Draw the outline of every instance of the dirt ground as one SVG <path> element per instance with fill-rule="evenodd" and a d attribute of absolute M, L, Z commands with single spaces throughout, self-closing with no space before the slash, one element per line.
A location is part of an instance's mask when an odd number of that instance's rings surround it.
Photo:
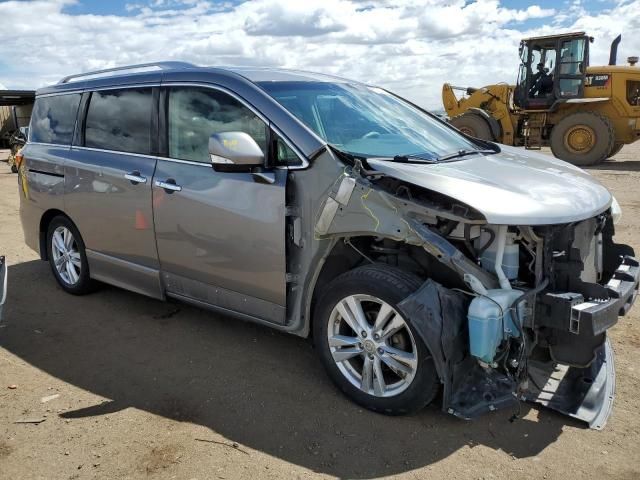
<path fill-rule="evenodd" d="M 164 303 L 108 286 L 85 298 L 66 295 L 56 284 L 47 265 L 25 246 L 19 219 L 16 175 L 0 162 L 0 251 L 9 261 L 9 292 L 4 321 L 0 326 L 0 479 L 174 478 L 179 479 L 292 478 L 362 478 L 394 476 L 412 479 L 608 478 L 640 479 L 640 305 L 610 332 L 616 352 L 617 396 L 612 417 L 604 432 L 588 430 L 582 424 L 546 410 L 523 406 L 524 417 L 510 424 L 511 411 L 500 411 L 468 423 L 446 415 L 434 406 L 413 417 L 389 418 L 357 408 L 332 387 L 308 341 L 176 303 Z M 591 173 L 612 189 L 625 212 L 616 238 L 640 250 L 640 141 Z"/>

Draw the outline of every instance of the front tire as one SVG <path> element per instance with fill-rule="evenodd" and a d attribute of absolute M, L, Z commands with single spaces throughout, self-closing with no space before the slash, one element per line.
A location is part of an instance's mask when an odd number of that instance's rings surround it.
<path fill-rule="evenodd" d="M 89 275 L 89 267 L 86 255 L 85 246 L 81 236 L 74 224 L 65 216 L 55 216 L 48 226 L 46 238 L 47 253 L 52 272 L 58 283 L 66 292 L 76 295 L 82 295 L 92 292 L 94 284 Z"/>
<path fill-rule="evenodd" d="M 449 119 L 451 124 L 463 133 L 475 138 L 487 141 L 494 141 L 496 140 L 493 135 L 490 127 L 487 121 L 478 114 L 467 112 Z"/>
<path fill-rule="evenodd" d="M 419 411 L 432 401 L 438 393 L 439 381 L 431 355 L 415 328 L 411 319 L 403 316 L 396 305 L 419 288 L 422 282 L 418 277 L 393 267 L 373 264 L 355 269 L 338 276 L 326 287 L 316 306 L 314 320 L 314 341 L 322 362 L 329 376 L 341 391 L 354 401 L 365 408 L 381 413 L 392 415 L 410 414 Z"/>

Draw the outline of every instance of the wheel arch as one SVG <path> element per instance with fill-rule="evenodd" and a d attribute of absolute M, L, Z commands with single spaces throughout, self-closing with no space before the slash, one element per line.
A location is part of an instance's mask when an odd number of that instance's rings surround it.
<path fill-rule="evenodd" d="M 49 225 L 54 218 L 58 216 L 62 216 L 68 219 L 77 228 L 75 222 L 64 212 L 58 209 L 49 209 L 43 213 L 40 219 L 39 228 L 39 252 L 41 260 L 48 260 L 48 257 L 46 241 L 46 236 Z"/>
<path fill-rule="evenodd" d="M 326 286 L 337 277 L 356 268 L 373 263 L 387 266 L 392 269 L 401 270 L 409 274 L 417 275 L 424 281 L 428 278 L 432 278 L 446 285 L 459 286 L 456 273 L 443 265 L 436 258 L 421 247 L 411 245 L 399 240 L 371 235 L 364 235 L 352 236 L 345 235 L 333 239 L 334 243 L 323 258 L 318 262 L 316 272 L 309 286 L 309 294 L 305 309 L 309 320 L 305 326 L 308 330 L 308 336 L 312 336 L 315 306 Z M 380 246 L 381 240 L 384 248 L 390 250 L 395 249 L 399 250 L 391 259 L 379 253 L 375 259 L 368 248 L 373 244 Z"/>
<path fill-rule="evenodd" d="M 350 237 L 344 236 L 334 239 L 334 244 L 324 257 L 321 260 L 318 265 L 316 274 L 310 288 L 311 294 L 307 303 L 306 308 L 308 321 L 306 327 L 308 331 L 308 337 L 313 337 L 313 332 L 314 312 L 317 301 L 326 285 L 343 273 L 357 267 L 359 261 L 362 257 L 354 250 L 348 246 L 346 242 Z"/>

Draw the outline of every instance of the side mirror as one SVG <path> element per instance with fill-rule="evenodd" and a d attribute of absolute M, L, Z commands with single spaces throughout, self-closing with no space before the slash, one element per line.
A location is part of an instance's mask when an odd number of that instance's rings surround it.
<path fill-rule="evenodd" d="M 246 167 L 263 166 L 265 158 L 264 154 L 253 138 L 245 132 L 224 132 L 214 134 L 210 136 L 208 146 L 211 162 L 214 167 L 219 166 L 229 167 L 233 168 L 233 166 Z"/>

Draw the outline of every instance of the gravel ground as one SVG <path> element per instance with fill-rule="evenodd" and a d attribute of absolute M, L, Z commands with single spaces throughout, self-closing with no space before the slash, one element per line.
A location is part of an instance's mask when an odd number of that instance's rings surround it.
<path fill-rule="evenodd" d="M 613 414 L 604 432 L 588 430 L 581 424 L 547 410 L 523 406 L 523 418 L 510 424 L 511 410 L 492 413 L 472 422 L 457 420 L 432 407 L 413 417 L 390 418 L 359 409 L 336 391 L 325 375 L 308 341 L 179 304 L 164 303 L 108 286 L 91 295 L 79 298 L 64 294 L 56 284 L 47 265 L 25 246 L 19 220 L 16 180 L 4 163 L 0 163 L 0 252 L 9 258 L 9 293 L 4 322 L 0 327 L 0 479 L 174 478 L 185 479 L 369 477 L 486 479 L 537 478 L 640 478 L 640 366 L 640 309 L 639 305 L 610 332 L 617 355 L 617 397 Z M 616 238 L 640 250 L 640 195 L 640 142 L 624 148 L 616 159 L 590 172 L 613 190 L 625 213 Z"/>

